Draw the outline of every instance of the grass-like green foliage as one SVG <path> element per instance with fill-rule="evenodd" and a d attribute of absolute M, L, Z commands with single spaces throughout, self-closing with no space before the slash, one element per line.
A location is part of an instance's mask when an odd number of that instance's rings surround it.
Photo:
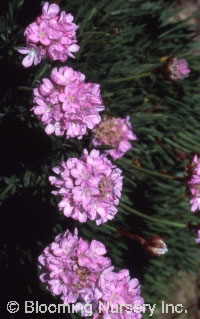
<path fill-rule="evenodd" d="M 65 218 L 58 211 L 55 198 L 51 194 L 48 179 L 52 167 L 63 159 L 74 156 L 79 157 L 84 147 L 91 149 L 91 134 L 79 141 L 75 139 L 66 140 L 55 136 L 47 136 L 35 117 L 30 112 L 32 105 L 32 88 L 38 85 L 39 79 L 49 75 L 52 67 L 62 64 L 43 61 L 39 66 L 24 69 L 21 64 L 22 56 L 14 49 L 24 43 L 23 31 L 25 27 L 39 15 L 41 10 L 41 1 L 15 0 L 7 1 L 3 0 L 2 5 L 0 27 L 1 98 L 0 125 L 1 172 L 0 187 L 1 219 L 0 227 L 2 248 L 1 253 L 4 269 L 8 276 L 5 280 L 5 303 L 9 300 L 38 300 L 42 303 L 55 303 L 55 301 L 40 285 L 37 272 L 37 257 L 59 232 L 68 228 L 78 227 L 80 234 L 89 239 L 95 237 L 106 245 L 110 256 L 117 269 L 124 267 L 129 268 L 132 276 L 140 279 L 146 303 L 157 303 L 168 295 L 169 282 L 173 280 L 182 269 L 193 273 L 198 265 L 199 250 L 194 241 L 194 234 L 189 233 L 183 228 L 178 228 L 161 221 L 188 223 L 199 219 L 190 213 L 185 182 L 177 179 L 186 176 L 184 168 L 195 153 L 200 153 L 200 107 L 199 56 L 193 53 L 199 45 L 194 39 L 194 35 L 185 22 L 169 23 L 169 18 L 172 14 L 172 5 L 177 1 L 105 0 L 76 0 L 60 1 L 61 8 L 73 14 L 76 22 L 79 26 L 78 39 L 81 48 L 74 61 L 69 60 L 66 64 L 84 73 L 88 82 L 100 83 L 102 95 L 107 110 L 103 113 L 115 116 L 123 116 L 130 115 L 133 129 L 138 138 L 130 152 L 115 163 L 123 170 L 124 178 L 123 195 L 117 216 L 108 226 L 122 229 L 147 237 L 154 234 L 160 234 L 166 241 L 169 251 L 165 256 L 158 258 L 147 256 L 142 247 L 135 242 L 121 237 L 117 232 L 104 225 L 98 227 L 93 223 L 81 224 Z M 158 71 L 162 66 L 162 56 L 174 56 L 186 58 L 192 71 L 188 78 L 178 83 L 172 83 L 164 79 L 163 75 Z M 154 218 L 154 220 L 137 216 L 132 209 Z M 37 318 L 43 318 L 47 315 L 37 314 Z M 142 167 L 134 165 L 136 159 Z M 59 313 L 58 318 L 67 317 Z M 142 77 L 149 72 L 150 76 Z"/>

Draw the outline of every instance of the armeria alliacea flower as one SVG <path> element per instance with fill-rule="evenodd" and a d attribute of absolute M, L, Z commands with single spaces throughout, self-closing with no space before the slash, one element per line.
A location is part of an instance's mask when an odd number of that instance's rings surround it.
<path fill-rule="evenodd" d="M 98 282 L 98 294 L 99 298 L 98 303 L 98 307 L 95 312 L 93 318 L 112 319 L 139 319 L 142 317 L 142 313 L 145 311 L 143 298 L 140 295 L 140 287 L 138 279 L 131 279 L 129 273 L 127 269 L 122 270 L 117 273 L 113 271 L 113 267 L 109 267 L 103 271 L 99 277 Z M 94 309 L 95 311 L 95 304 Z"/>
<path fill-rule="evenodd" d="M 79 51 L 79 46 L 75 43 L 77 43 L 76 36 L 76 31 L 78 27 L 73 21 L 73 16 L 70 14 L 66 14 L 64 11 L 60 12 L 60 7 L 56 4 L 50 4 L 47 2 L 45 2 L 42 9 L 42 15 L 36 19 L 36 21 L 30 24 L 26 29 L 24 33 L 26 40 L 27 48 L 19 48 L 18 51 L 23 54 L 28 54 L 28 56 L 23 59 L 22 64 L 26 67 L 30 67 L 33 62 L 35 66 L 40 63 L 41 59 L 47 58 L 54 61 L 57 60 L 64 62 L 70 57 L 74 58 L 73 53 Z"/>
<path fill-rule="evenodd" d="M 197 155 L 195 155 L 189 168 L 190 178 L 187 184 L 188 184 L 191 200 L 190 198 L 191 211 L 194 212 L 200 209 L 200 161 Z"/>
<path fill-rule="evenodd" d="M 47 246 L 39 257 L 40 280 L 45 284 L 47 289 L 52 295 L 60 297 L 64 304 L 75 303 L 75 310 L 80 311 L 82 316 L 87 316 L 84 307 L 87 303 L 92 306 L 92 311 L 93 319 L 101 318 L 104 319 L 140 319 L 142 311 L 144 313 L 144 301 L 140 294 L 140 286 L 137 279 L 131 279 L 128 270 L 124 269 L 117 273 L 113 271 L 114 267 L 111 264 L 111 260 L 105 256 L 106 252 L 106 248 L 101 242 L 94 240 L 90 242 L 79 237 L 76 228 L 73 236 L 68 230 L 64 234 L 60 234 L 56 237 L 54 242 Z"/>
<path fill-rule="evenodd" d="M 90 242 L 78 237 L 77 229 L 73 235 L 68 230 L 63 234 L 61 234 L 56 237 L 54 242 L 47 246 L 39 257 L 40 279 L 44 283 L 45 283 L 48 290 L 54 295 L 60 296 L 61 300 L 66 304 L 70 303 L 74 303 L 78 301 L 85 302 L 90 302 L 97 298 L 96 293 L 97 281 L 102 271 L 111 265 L 111 262 L 109 258 L 104 256 L 106 252 L 105 246 L 101 242 L 94 240 Z"/>
<path fill-rule="evenodd" d="M 175 82 L 183 79 L 188 76 L 191 71 L 188 66 L 188 64 L 186 60 L 184 59 L 177 59 L 176 57 L 172 57 L 168 59 L 167 60 L 165 64 L 164 71 L 164 72 L 168 80 Z"/>
<path fill-rule="evenodd" d="M 94 132 L 95 134 L 93 139 L 92 142 L 95 147 L 104 145 L 109 146 L 114 149 L 110 150 L 106 150 L 105 153 L 109 154 L 115 159 L 117 159 L 123 156 L 125 152 L 126 152 L 131 148 L 131 144 L 128 140 L 136 140 L 136 136 L 132 131 L 131 125 L 129 117 L 128 115 L 125 119 L 121 118 L 107 118 L 102 121 L 95 130 Z"/>
<path fill-rule="evenodd" d="M 83 154 L 80 159 L 74 158 L 70 158 L 65 162 L 63 161 L 60 166 L 52 168 L 53 170 L 59 177 L 52 176 L 48 177 L 52 185 L 56 186 L 59 190 L 51 192 L 55 195 L 60 195 L 62 199 L 59 204 L 59 209 L 62 210 L 66 217 L 71 217 L 82 222 L 86 222 L 88 219 L 95 220 L 97 225 L 99 225 L 113 219 L 117 211 L 116 205 L 118 205 L 120 196 L 121 196 L 122 182 L 121 170 L 111 163 L 104 154 L 100 154 L 100 152 L 93 149 L 89 155 L 87 150 L 84 150 Z"/>
<path fill-rule="evenodd" d="M 74 71 L 71 67 L 65 67 L 55 68 L 52 70 L 50 79 L 44 78 L 41 82 L 39 88 L 34 89 L 34 106 L 32 109 L 34 113 L 45 126 L 45 131 L 48 135 L 54 133 L 58 136 L 64 135 L 68 138 L 75 137 L 81 139 L 83 135 L 87 134 L 87 129 L 92 129 L 101 122 L 101 118 L 99 114 L 104 108 L 100 93 L 100 88 L 99 84 L 93 83 L 84 83 L 85 75 L 79 72 Z"/>

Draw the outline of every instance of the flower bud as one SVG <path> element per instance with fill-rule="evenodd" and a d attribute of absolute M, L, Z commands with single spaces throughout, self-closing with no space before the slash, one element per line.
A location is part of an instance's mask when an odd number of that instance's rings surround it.
<path fill-rule="evenodd" d="M 165 254 L 168 250 L 167 246 L 163 240 L 159 235 L 154 235 L 146 239 L 138 235 L 132 233 L 126 232 L 121 229 L 118 229 L 119 234 L 130 239 L 132 239 L 136 241 L 144 247 L 146 252 L 151 255 L 154 256 L 160 256 Z"/>
<path fill-rule="evenodd" d="M 154 235 L 147 239 L 144 246 L 147 253 L 153 256 L 160 256 L 165 254 L 168 250 L 167 246 L 163 240 L 159 235 Z"/>

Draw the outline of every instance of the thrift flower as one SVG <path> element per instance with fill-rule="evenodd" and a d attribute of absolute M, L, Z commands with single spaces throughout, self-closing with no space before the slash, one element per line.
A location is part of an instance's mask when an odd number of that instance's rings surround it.
<path fill-rule="evenodd" d="M 42 80 L 39 87 L 34 89 L 34 106 L 32 110 L 37 117 L 45 126 L 45 133 L 50 134 L 54 133 L 58 136 L 62 136 L 65 135 L 67 139 L 75 137 L 81 139 L 83 135 L 87 134 L 87 129 L 92 129 L 101 122 L 101 118 L 99 114 L 104 108 L 100 93 L 100 88 L 99 84 L 84 82 L 85 78 L 84 74 L 75 71 L 71 68 L 66 66 L 66 67 L 55 68 L 52 70 L 50 79 L 44 77 Z"/>
<path fill-rule="evenodd" d="M 80 159 L 74 158 L 70 158 L 65 162 L 63 161 L 60 166 L 53 168 L 53 171 L 59 176 L 50 176 L 49 179 L 50 183 L 55 186 L 58 190 L 51 192 L 55 195 L 60 195 L 62 198 L 58 206 L 63 212 L 66 217 L 71 217 L 81 222 L 85 222 L 88 220 L 95 220 L 97 225 L 99 225 L 113 219 L 117 211 L 116 205 L 118 205 L 120 196 L 121 196 L 122 182 L 121 170 L 111 163 L 104 154 L 100 154 L 100 152 L 96 150 L 92 150 L 90 155 L 86 149 L 85 149 Z"/>
<path fill-rule="evenodd" d="M 111 260 L 105 256 L 106 252 L 106 248 L 101 242 L 94 240 L 90 242 L 78 236 L 78 232 L 76 228 L 73 234 L 68 231 L 55 237 L 55 241 L 46 247 L 38 259 L 40 272 L 40 280 L 45 284 L 47 289 L 52 295 L 60 297 L 64 304 L 76 303 L 75 306 L 78 312 L 81 310 L 81 316 L 87 316 L 87 309 L 84 309 L 84 305 L 89 304 L 92 306 L 92 318 L 96 319 L 100 318 L 105 319 L 141 319 L 141 312 L 144 312 L 144 301 L 140 294 L 140 285 L 138 279 L 131 279 L 128 270 L 124 269 L 116 273 L 111 265 Z"/>
<path fill-rule="evenodd" d="M 38 258 L 40 271 L 41 272 L 40 279 L 42 282 L 46 284 L 46 288 L 55 296 L 59 295 L 62 301 L 66 304 L 78 301 L 85 302 L 90 302 L 96 298 L 96 291 L 97 281 L 101 272 L 112 264 L 109 258 L 104 256 L 106 253 L 106 248 L 101 242 L 94 240 L 90 242 L 78 237 L 77 228 L 72 235 L 68 230 L 63 234 L 58 235 L 55 239 L 55 241 L 46 247 L 43 252 Z"/>
<path fill-rule="evenodd" d="M 60 12 L 60 7 L 56 4 L 50 4 L 47 2 L 45 2 L 42 9 L 42 14 L 37 18 L 35 22 L 31 23 L 25 30 L 24 35 L 26 39 L 27 48 L 19 48 L 18 51 L 23 54 L 28 54 L 28 56 L 24 59 L 22 63 L 25 67 L 29 67 L 33 64 L 36 65 L 40 63 L 42 59 L 47 58 L 54 61 L 57 60 L 64 62 L 70 57 L 74 58 L 73 53 L 79 51 L 79 46 L 75 43 L 77 43 L 76 36 L 76 31 L 78 27 L 73 21 L 73 16 L 70 14 L 66 14 L 64 11 Z M 29 49 L 32 47 L 34 50 Z"/>

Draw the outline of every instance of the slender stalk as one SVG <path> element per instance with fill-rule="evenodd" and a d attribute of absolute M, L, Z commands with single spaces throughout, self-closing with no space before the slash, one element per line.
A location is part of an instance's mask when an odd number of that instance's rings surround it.
<path fill-rule="evenodd" d="M 84 32 L 80 34 L 79 33 L 79 37 L 84 36 L 88 34 L 93 34 L 91 35 L 96 34 L 100 34 L 109 36 L 112 35 L 107 33 L 105 34 L 105 32 L 96 31 L 92 32 L 93 31 L 89 32 Z"/>
<path fill-rule="evenodd" d="M 111 226 L 107 224 L 104 224 L 103 227 L 115 232 L 117 232 L 117 228 Z"/>
<path fill-rule="evenodd" d="M 19 85 L 18 90 L 27 91 L 31 91 L 34 89 L 30 87 L 20 86 Z"/>
<path fill-rule="evenodd" d="M 170 179 L 180 181 L 184 181 L 185 178 L 184 177 L 180 177 L 167 175 L 161 173 L 155 172 L 157 171 L 153 171 L 140 167 L 135 166 L 137 165 L 132 164 L 132 166 L 136 169 L 148 174 L 159 177 L 167 179 Z"/>
<path fill-rule="evenodd" d="M 141 78 L 151 76 L 152 74 L 152 72 L 147 72 L 145 73 L 137 74 L 133 76 L 121 78 L 119 79 L 112 79 L 104 81 L 104 83 L 115 83 L 128 81 Z"/>
<path fill-rule="evenodd" d="M 120 204 L 120 206 L 124 208 L 124 209 L 132 214 L 133 214 L 142 218 L 145 219 L 149 220 L 156 223 L 163 224 L 174 227 L 181 228 L 186 228 L 186 226 L 185 224 L 171 221 L 167 221 L 167 220 L 160 219 L 147 215 L 136 210 L 131 208 L 125 204 L 121 201 Z"/>
<path fill-rule="evenodd" d="M 165 220 L 156 218 L 153 217 L 140 212 L 136 210 L 131 208 L 122 202 L 120 202 L 120 206 L 124 208 L 124 209 L 132 214 L 133 214 L 140 217 L 144 219 L 150 220 L 155 223 L 162 224 L 178 228 L 185 228 L 186 230 L 186 226 L 185 224 L 176 222 L 170 221 Z M 108 229 L 112 231 L 113 232 L 118 232 L 117 228 L 109 225 L 108 224 L 104 224 L 103 227 Z"/>

